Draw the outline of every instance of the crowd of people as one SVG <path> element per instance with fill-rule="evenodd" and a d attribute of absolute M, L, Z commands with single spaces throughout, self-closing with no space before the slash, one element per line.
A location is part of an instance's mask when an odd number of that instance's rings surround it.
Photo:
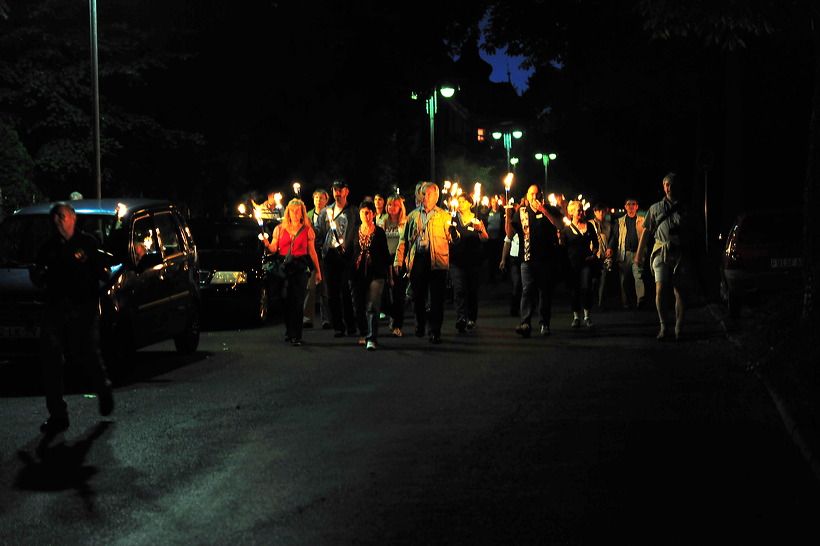
<path fill-rule="evenodd" d="M 664 197 L 641 216 L 637 200 L 630 195 L 623 201 L 624 214 L 615 218 L 603 204 L 590 205 L 578 200 L 546 199 L 540 187 L 532 184 L 518 204 L 506 204 L 497 196 L 476 204 L 473 195 L 462 192 L 442 197 L 441 188 L 432 182 L 419 182 L 410 205 L 398 194 L 368 196 L 358 206 L 347 201 L 351 190 L 344 180 L 332 182 L 332 200 L 324 188 L 313 192 L 313 208 L 308 212 L 300 199 L 294 199 L 284 208 L 288 234 L 281 241 L 306 241 L 291 249 L 274 238 L 268 250 L 284 255 L 289 251 L 306 266 L 289 282 L 301 285 L 287 299 L 285 342 L 301 346 L 303 328 L 333 329 L 335 337 L 358 337 L 358 342 L 371 352 L 378 347 L 380 323 L 387 320 L 387 335 L 404 337 L 405 311 L 410 306 L 415 317 L 415 336 L 441 344 L 445 308 L 450 298 L 455 312 L 455 331 L 461 334 L 477 327 L 480 314 L 479 296 L 483 270 L 489 283 L 508 278 L 511 290 L 510 314 L 519 320 L 514 332 L 527 339 L 536 331 L 542 336 L 551 336 L 553 291 L 563 281 L 570 292 L 571 328 L 594 328 L 592 310 L 607 311 L 607 280 L 618 282 L 621 304 L 626 309 L 648 309 L 646 280 L 651 273 L 655 281 L 655 304 L 660 326 L 657 339 L 681 338 L 686 304 L 687 245 L 691 236 L 686 210 L 675 189 L 675 175 L 671 173 L 662 179 Z M 298 229 L 303 226 L 307 233 L 300 239 Z M 674 298 L 674 319 L 668 308 Z"/>

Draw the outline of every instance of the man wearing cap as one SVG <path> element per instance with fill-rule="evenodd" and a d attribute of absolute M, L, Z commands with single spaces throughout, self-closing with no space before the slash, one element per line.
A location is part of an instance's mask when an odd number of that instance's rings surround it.
<path fill-rule="evenodd" d="M 327 284 L 328 300 L 331 318 L 336 338 L 356 334 L 357 328 L 352 297 L 353 247 L 360 221 L 358 208 L 351 206 L 348 202 L 349 187 L 345 180 L 337 179 L 332 184 L 333 202 L 325 207 L 319 214 L 317 225 L 317 239 L 322 241 L 323 276 Z"/>

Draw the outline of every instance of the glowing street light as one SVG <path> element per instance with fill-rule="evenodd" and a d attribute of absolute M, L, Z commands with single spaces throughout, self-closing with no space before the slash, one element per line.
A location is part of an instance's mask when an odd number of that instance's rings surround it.
<path fill-rule="evenodd" d="M 544 192 L 546 193 L 547 188 L 548 184 L 548 166 L 550 161 L 557 159 L 557 154 L 553 153 L 547 154 L 539 153 L 535 153 L 535 159 L 542 160 L 543 164 L 544 164 L 545 176 Z"/>
<path fill-rule="evenodd" d="M 510 156 L 512 143 L 512 138 L 519 139 L 523 137 L 523 131 L 517 130 L 509 132 L 496 131 L 492 133 L 492 137 L 496 140 L 499 140 L 503 138 L 503 144 L 505 148 L 508 170 L 513 171 L 510 167 L 512 165 Z"/>
<path fill-rule="evenodd" d="M 430 147 L 430 160 L 431 170 L 430 181 L 435 183 L 436 178 L 435 175 L 435 115 L 437 111 L 437 97 L 439 92 L 445 98 L 450 98 L 454 96 L 456 89 L 449 85 L 442 85 L 439 89 L 433 88 L 426 101 L 426 107 L 429 117 Z M 412 97 L 414 100 L 418 98 L 417 94 L 413 92 Z"/>

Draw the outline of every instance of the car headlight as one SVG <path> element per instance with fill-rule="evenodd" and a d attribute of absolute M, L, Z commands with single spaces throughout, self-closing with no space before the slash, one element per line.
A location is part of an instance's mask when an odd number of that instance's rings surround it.
<path fill-rule="evenodd" d="M 249 282 L 247 272 L 241 271 L 216 271 L 211 280 L 211 284 L 241 284 Z"/>

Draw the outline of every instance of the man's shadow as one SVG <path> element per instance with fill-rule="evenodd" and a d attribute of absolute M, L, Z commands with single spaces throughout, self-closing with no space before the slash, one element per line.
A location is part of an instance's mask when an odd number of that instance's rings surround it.
<path fill-rule="evenodd" d="M 63 441 L 51 446 L 56 434 L 45 434 L 36 447 L 34 454 L 21 450 L 16 453 L 24 466 L 18 473 L 14 482 L 15 489 L 34 491 L 58 491 L 70 489 L 76 490 L 90 508 L 90 503 L 93 493 L 88 482 L 97 472 L 97 468 L 86 464 L 86 458 L 94 443 L 114 423 L 109 421 L 101 421 L 85 437 L 70 445 Z"/>

